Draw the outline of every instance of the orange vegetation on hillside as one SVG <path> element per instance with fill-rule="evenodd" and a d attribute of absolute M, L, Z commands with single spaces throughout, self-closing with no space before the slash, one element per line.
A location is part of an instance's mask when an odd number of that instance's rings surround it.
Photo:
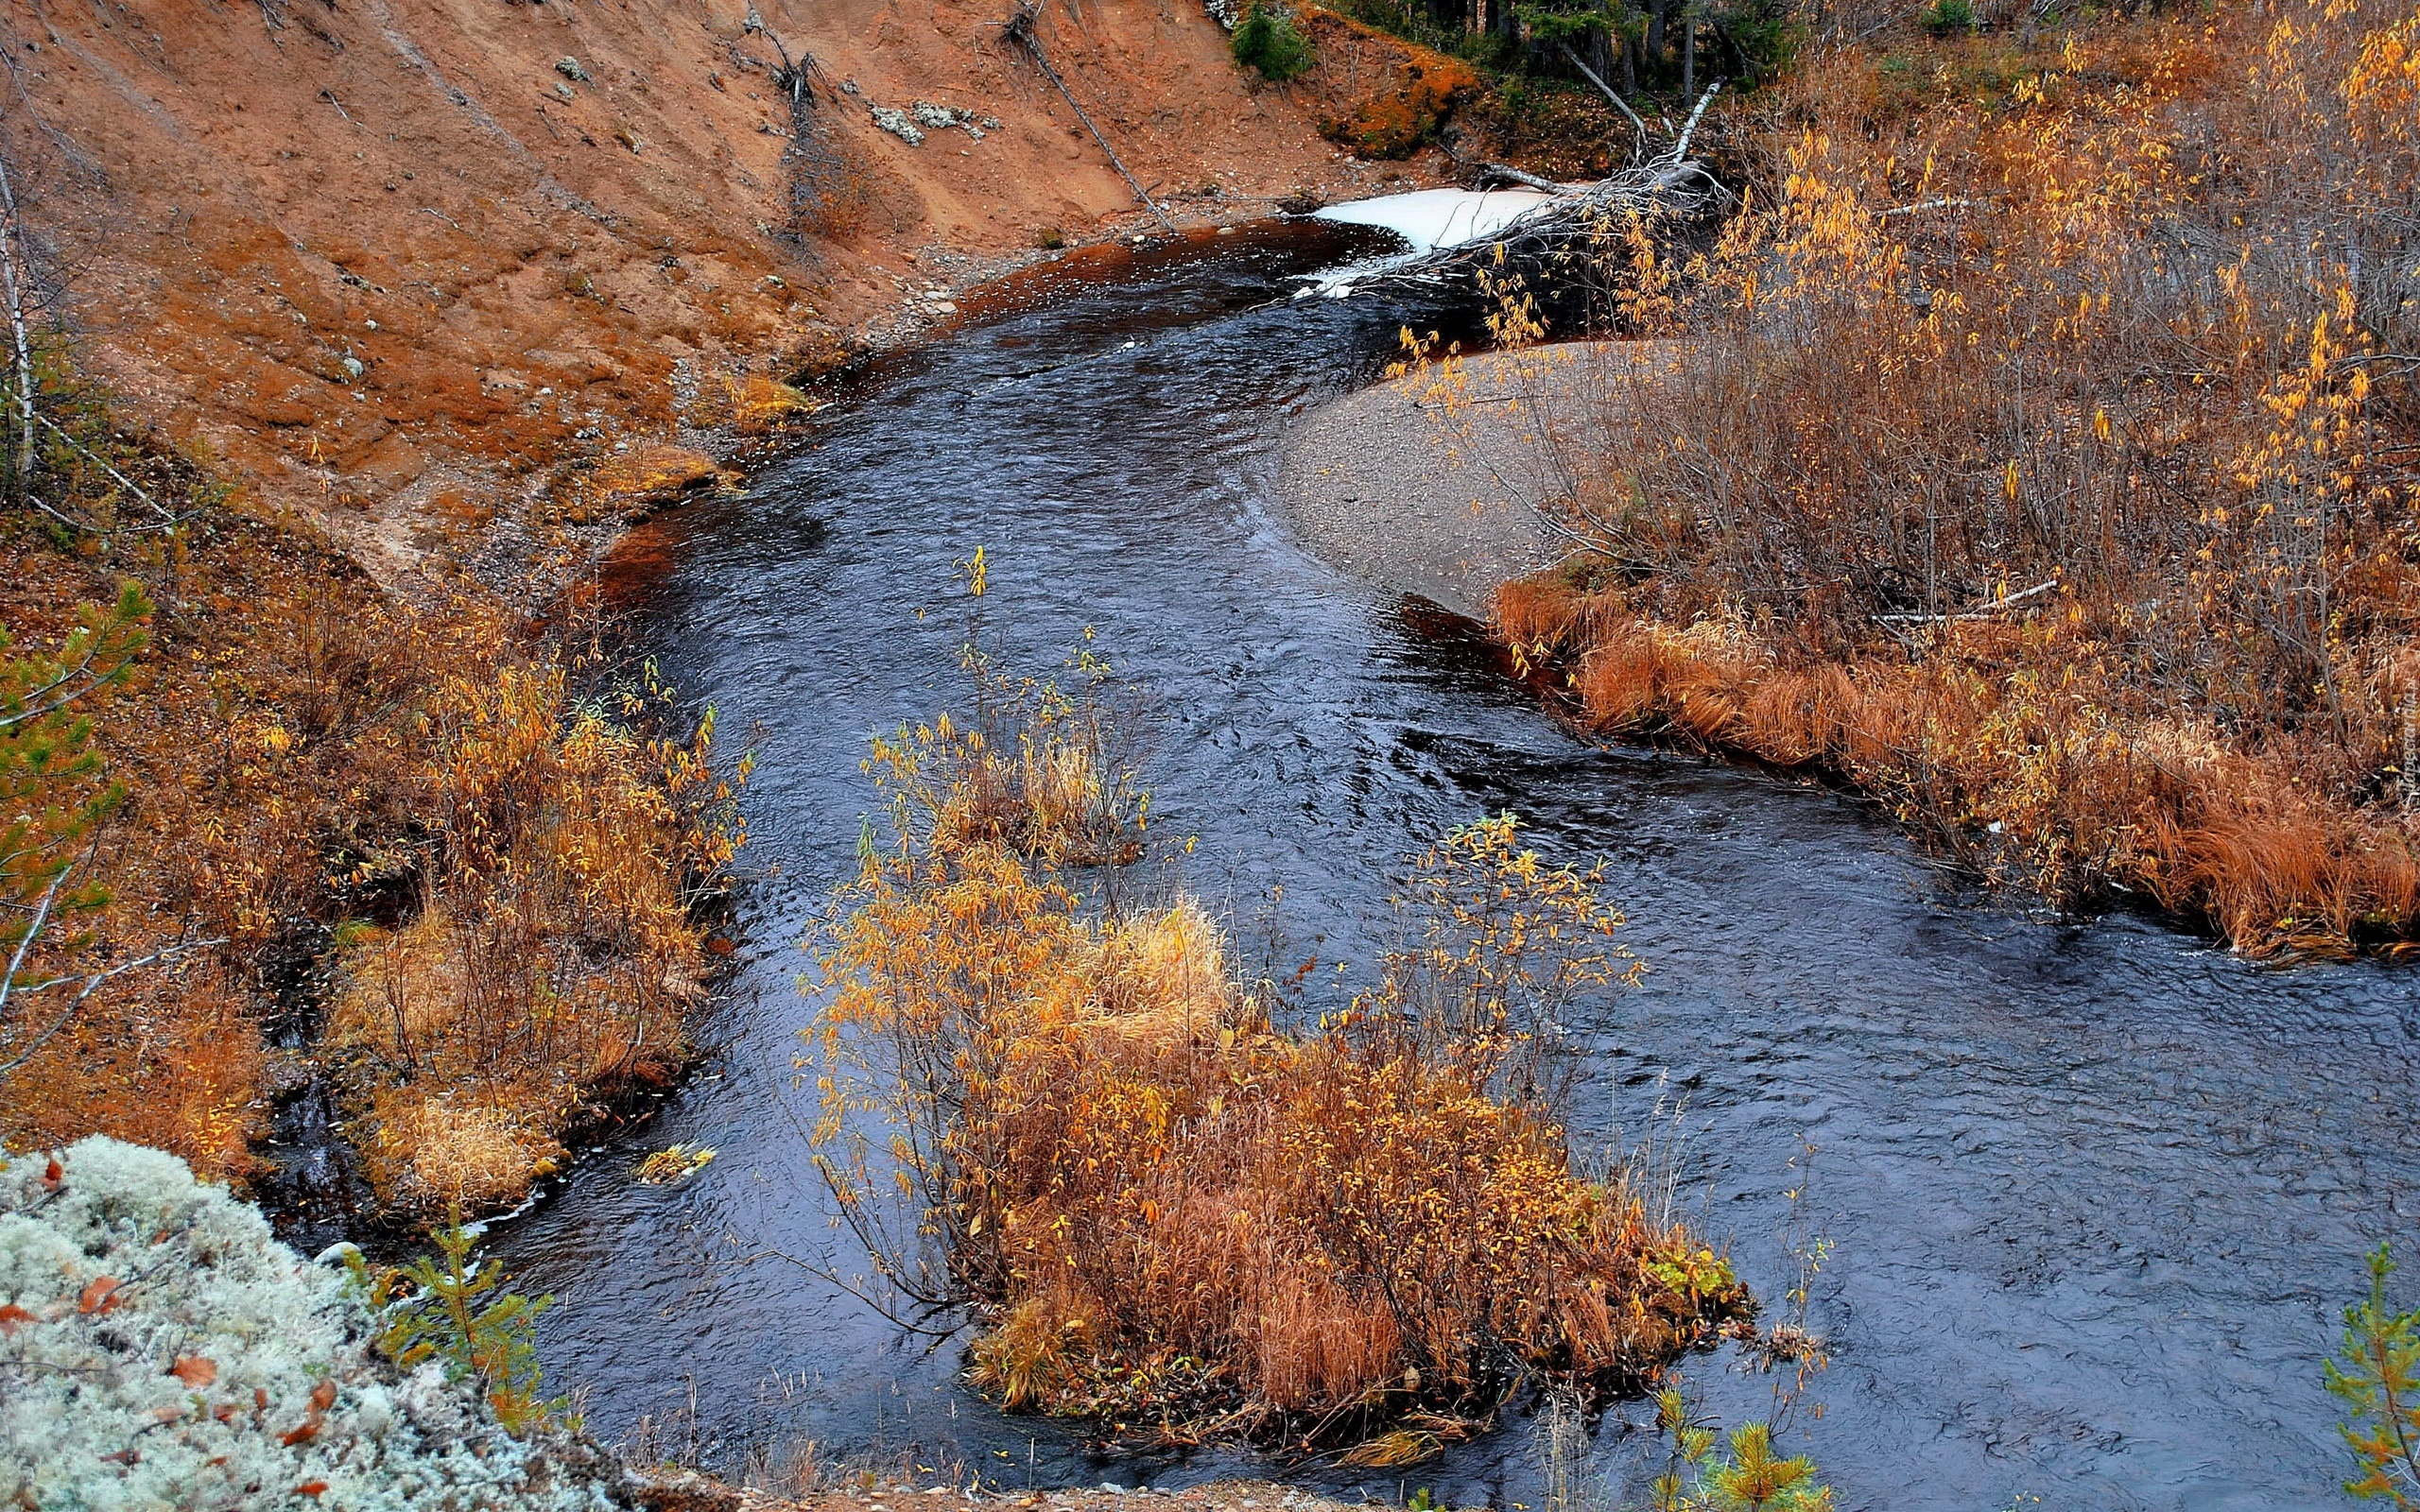
<path fill-rule="evenodd" d="M 2420 295 L 2413 269 L 2420 187 L 2420 17 L 2406 0 L 2299 0 L 2275 9 L 2095 23 L 1814 58 L 1731 139 L 1772 159 L 1749 206 L 1704 255 L 1661 253 L 1634 227 L 1608 226 L 1593 276 L 1628 329 L 1664 337 L 1558 432 L 1572 493 L 1554 513 L 1581 552 L 1559 572 L 1504 591 L 1499 627 L 1523 655 L 1559 666 L 1588 722 L 1604 730 L 1668 728 L 1708 744 L 1840 773 L 1992 874 L 2026 880 L 2066 901 L 2130 895 L 2209 919 L 2243 950 L 2396 948 L 2420 934 Z"/>
<path fill-rule="evenodd" d="M 1520 845 L 1509 816 L 1454 833 L 1416 861 L 1407 887 L 1407 941 L 1386 960 L 1383 984 L 1313 1027 L 1272 1022 L 1273 987 L 1238 982 L 1220 928 L 1188 897 L 1085 905 L 1050 827 L 972 815 L 1024 785 L 1028 751 L 1081 748 L 1091 800 L 1062 812 L 1141 815 L 1111 799 L 1124 770 L 1091 736 L 1097 706 L 1046 688 L 961 726 L 943 719 L 886 743 L 877 765 L 902 824 L 896 848 L 873 847 L 821 952 L 827 995 L 813 1031 L 827 1103 L 818 1135 L 822 1169 L 889 1279 L 911 1296 L 972 1300 L 983 1320 L 971 1379 L 1012 1407 L 1156 1424 L 1173 1441 L 1224 1434 L 1353 1444 L 1373 1463 L 1419 1454 L 1540 1376 L 1597 1387 L 1635 1382 L 1745 1311 L 1731 1273 L 1624 1169 L 1593 1179 L 1576 1171 L 1548 1086 L 1555 1015 L 1574 993 L 1630 974 L 1593 876 L 1550 865 Z"/>
<path fill-rule="evenodd" d="M 62 376 L 43 400 L 94 461 L 62 447 L 31 475 L 40 494 L 95 523 L 79 531 L 30 510 L 0 509 L 0 548 L 12 563 L 0 604 L 20 646 L 56 644 L 77 604 L 110 599 L 130 579 L 155 606 L 129 682 L 85 700 L 109 773 L 129 791 L 91 863 L 112 902 L 34 948 L 43 974 L 88 972 L 181 937 L 224 939 L 211 951 L 114 980 L 0 1088 L 0 1139 L 55 1144 L 97 1130 L 171 1149 L 212 1176 L 243 1175 L 272 1093 L 305 1073 L 293 1054 L 265 1048 L 274 1023 L 310 1030 L 331 1000 L 329 1071 L 368 1147 L 371 1178 L 397 1208 L 479 1207 L 517 1195 L 565 1125 L 618 1087 L 665 1077 L 685 1055 L 680 1023 L 704 967 L 695 908 L 738 843 L 727 788 L 705 765 L 711 719 L 678 740 L 653 734 L 669 706 L 644 676 L 617 682 L 592 637 L 541 635 L 482 595 L 418 607 L 388 598 L 309 532 L 257 518 L 179 456 L 112 429 L 109 409 Z M 120 474 L 189 517 L 174 533 L 146 533 Z"/>
<path fill-rule="evenodd" d="M 1322 120 L 1322 132 L 1361 157 L 1384 160 L 1402 159 L 1430 144 L 1457 106 L 1484 93 L 1486 85 L 1475 69 L 1459 59 L 1396 37 L 1321 7 L 1305 8 L 1305 26 L 1322 60 L 1322 78 L 1358 97 L 1350 108 Z"/>

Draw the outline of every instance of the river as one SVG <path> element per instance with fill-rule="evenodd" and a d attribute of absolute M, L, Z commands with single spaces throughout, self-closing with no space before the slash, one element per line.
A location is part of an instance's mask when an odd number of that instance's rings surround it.
<path fill-rule="evenodd" d="M 1270 499 L 1276 438 L 1289 416 L 1372 375 L 1407 313 L 1373 301 L 1288 301 L 1284 276 L 1348 255 L 1338 232 L 1270 227 L 1138 255 L 1104 275 L 1028 278 L 1026 292 L 870 380 L 739 497 L 691 504 L 638 530 L 608 570 L 672 682 L 718 708 L 725 732 L 760 729 L 741 954 L 706 1031 L 716 1049 L 651 1123 L 590 1154 L 554 1194 L 494 1239 L 522 1288 L 557 1294 L 539 1336 L 551 1379 L 583 1384 L 591 1427 L 612 1436 L 648 1416 L 722 1462 L 797 1439 L 981 1469 L 992 1482 L 1179 1484 L 1240 1470 L 1387 1497 L 1426 1485 L 1443 1502 L 1536 1502 L 1530 1438 L 1520 1423 L 1430 1464 L 1378 1475 L 1275 1465 L 1237 1452 L 1102 1463 L 1049 1424 L 1002 1415 L 954 1383 L 959 1346 L 905 1333 L 767 1249 L 854 1266 L 793 1121 L 800 939 L 854 855 L 871 796 L 857 765 L 869 734 L 947 706 L 968 622 L 952 562 L 987 548 L 982 632 L 1027 664 L 1052 669 L 1085 631 L 1150 692 L 1154 813 L 1170 833 L 1200 835 L 1183 880 L 1252 933 L 1275 887 L 1289 948 L 1340 992 L 1368 962 L 1397 861 L 1457 821 L 1510 808 L 1551 852 L 1603 860 L 1649 976 L 1582 1025 L 1593 1067 L 1576 1119 L 1587 1140 L 1637 1135 L 1677 1103 L 1692 1201 L 1761 1295 L 1777 1296 L 1791 1272 L 1780 1237 L 1811 1144 L 1804 1218 L 1832 1243 L 1810 1309 L 1834 1355 L 1792 1432 L 1853 1508 L 2260 1508 L 2339 1507 L 2344 1460 L 2319 1367 L 2377 1238 L 2409 1234 L 2420 1172 L 2412 1112 L 2420 981 L 2377 965 L 2256 967 L 2151 919 L 2063 919 L 1960 888 L 1884 822 L 1838 794 L 1682 752 L 1590 743 L 1551 719 L 1464 634 L 1343 577 L 1298 547 Z M 1725 1418 L 1761 1409 L 1771 1383 L 1717 1354 L 1690 1372 Z M 714 1145 L 719 1158 L 683 1186 L 633 1183 L 636 1160 L 675 1139 Z M 1611 1414 L 1597 1439 L 1609 1466 L 1637 1451 L 1636 1403 Z"/>

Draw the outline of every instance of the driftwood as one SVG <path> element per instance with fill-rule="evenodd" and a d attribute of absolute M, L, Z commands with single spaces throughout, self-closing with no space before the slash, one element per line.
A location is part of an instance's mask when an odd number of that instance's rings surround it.
<path fill-rule="evenodd" d="M 1086 112 L 1081 107 L 1045 53 L 1033 29 L 1039 11 L 1034 0 L 1026 0 L 1002 26 L 1003 35 L 1027 52 L 1046 77 L 1056 87 L 1133 193 L 1138 203 L 1150 212 L 1163 227 L 1172 232 L 1178 229 L 1131 171 Z"/>
<path fill-rule="evenodd" d="M 1941 613 L 1919 613 L 1910 612 L 1871 615 L 1872 622 L 1881 625 L 1937 625 L 1976 621 L 1988 619 L 2020 603 L 2049 592 L 2059 586 L 2060 580 L 2054 578 L 1963 610 Z"/>
<path fill-rule="evenodd" d="M 1736 203 L 1736 198 L 1704 164 L 1687 155 L 1694 133 L 1720 85 L 1718 81 L 1703 93 L 1671 146 L 1651 160 L 1634 163 L 1603 179 L 1587 183 L 1561 183 L 1496 163 L 1477 165 L 1479 182 L 1512 183 L 1542 191 L 1549 197 L 1491 235 L 1423 252 L 1351 279 L 1353 291 L 1439 284 L 1469 276 L 1482 266 L 1541 263 L 1601 240 L 1611 227 L 1635 217 L 1672 220 L 1695 220 Z"/>

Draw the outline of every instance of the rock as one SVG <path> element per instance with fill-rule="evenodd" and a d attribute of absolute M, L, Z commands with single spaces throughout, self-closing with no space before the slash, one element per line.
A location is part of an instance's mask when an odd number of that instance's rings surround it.
<path fill-rule="evenodd" d="M 873 120 L 878 128 L 890 133 L 912 146 L 922 146 L 925 140 L 925 133 L 908 114 L 892 108 L 876 105 L 870 107 Z"/>
<path fill-rule="evenodd" d="M 931 129 L 961 129 L 974 140 L 982 140 L 986 132 L 971 112 L 961 109 L 921 100 L 912 103 L 911 113 L 919 125 Z M 998 125 L 995 119 L 986 118 L 991 129 L 996 129 Z"/>
<path fill-rule="evenodd" d="M 554 65 L 555 70 L 567 79 L 578 82 L 588 82 L 592 79 L 575 56 L 566 56 L 558 60 Z"/>
<path fill-rule="evenodd" d="M 735 1512 L 745 1503 L 742 1495 L 731 1487 L 694 1472 L 677 1469 L 667 1469 L 634 1478 L 631 1488 L 633 1499 L 648 1512 Z"/>

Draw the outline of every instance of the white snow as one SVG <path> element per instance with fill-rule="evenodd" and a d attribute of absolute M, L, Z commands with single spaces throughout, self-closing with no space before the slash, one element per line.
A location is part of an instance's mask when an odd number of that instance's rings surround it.
<path fill-rule="evenodd" d="M 1314 212 L 1316 218 L 1391 231 L 1409 245 L 1406 252 L 1359 262 L 1320 273 L 1297 297 L 1317 293 L 1339 299 L 1352 294 L 1358 279 L 1392 268 L 1431 250 L 1488 240 L 1552 197 L 1530 187 L 1483 191 L 1434 189 L 1340 203 Z"/>
<path fill-rule="evenodd" d="M 1551 197 L 1530 187 L 1483 191 L 1435 189 L 1340 203 L 1315 212 L 1317 218 L 1382 228 L 1402 236 L 1416 253 L 1489 238 Z"/>

